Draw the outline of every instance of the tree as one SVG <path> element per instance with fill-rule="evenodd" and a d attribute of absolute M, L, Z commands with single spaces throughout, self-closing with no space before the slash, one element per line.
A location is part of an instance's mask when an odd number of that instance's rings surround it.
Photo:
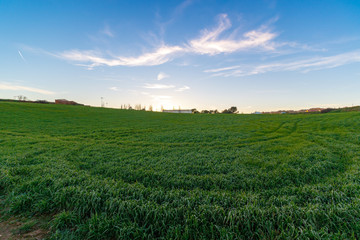
<path fill-rule="evenodd" d="M 223 110 L 222 113 L 229 114 L 231 114 L 238 113 L 237 108 L 238 107 L 233 106 L 228 109 Z"/>
<path fill-rule="evenodd" d="M 135 110 L 142 110 L 141 105 L 142 104 L 136 104 L 135 106 Z"/>
<path fill-rule="evenodd" d="M 36 100 L 35 103 L 47 104 L 50 103 L 46 100 Z"/>
<path fill-rule="evenodd" d="M 27 99 L 27 97 L 22 95 L 18 95 L 20 96 L 15 96 L 17 97 L 19 101 L 26 101 Z"/>
<path fill-rule="evenodd" d="M 232 113 L 238 113 L 237 108 L 236 106 L 233 106 L 228 110 Z"/>

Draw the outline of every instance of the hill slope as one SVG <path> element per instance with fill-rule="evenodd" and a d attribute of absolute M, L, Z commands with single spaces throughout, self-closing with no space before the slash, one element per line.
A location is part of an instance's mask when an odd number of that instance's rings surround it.
<path fill-rule="evenodd" d="M 313 115 L 185 115 L 84 107 L 0 102 L 0 195 L 3 200 L 0 207 L 5 215 L 51 216 L 51 239 L 142 239 L 146 238 L 173 239 L 202 239 L 347 238 L 360 238 L 360 173 L 360 112 Z"/>

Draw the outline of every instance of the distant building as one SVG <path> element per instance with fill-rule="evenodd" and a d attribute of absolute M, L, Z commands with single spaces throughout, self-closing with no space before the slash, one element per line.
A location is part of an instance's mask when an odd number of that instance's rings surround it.
<path fill-rule="evenodd" d="M 254 111 L 256 112 L 252 113 L 253 114 L 262 114 L 262 112 Z"/>
<path fill-rule="evenodd" d="M 191 115 L 192 111 L 191 109 L 179 109 L 177 110 L 162 110 L 162 112 L 171 113 L 190 113 Z"/>
<path fill-rule="evenodd" d="M 55 102 L 55 104 L 59 104 L 72 105 L 81 105 L 73 101 L 71 101 L 64 99 L 56 99 Z"/>

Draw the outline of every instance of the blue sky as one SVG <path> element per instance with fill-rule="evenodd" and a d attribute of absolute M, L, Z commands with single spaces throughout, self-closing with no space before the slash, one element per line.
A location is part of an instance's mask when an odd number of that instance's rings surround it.
<path fill-rule="evenodd" d="M 59 97 L 99 107 L 102 96 L 108 107 L 119 107 L 123 104 L 142 104 L 160 110 L 161 104 L 166 108 L 224 109 L 234 105 L 242 112 L 360 105 L 360 1 L 332 0 L 320 1 L 278 1 L 274 0 L 240 1 L 187 0 L 183 1 L 113 1 L 21 0 L 0 0 L 0 98 L 12 98 L 21 94 L 32 100 L 43 99 L 51 101 Z"/>

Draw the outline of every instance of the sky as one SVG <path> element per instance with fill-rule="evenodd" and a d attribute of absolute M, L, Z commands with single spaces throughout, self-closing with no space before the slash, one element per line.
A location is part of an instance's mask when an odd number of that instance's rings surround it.
<path fill-rule="evenodd" d="M 300 109 L 315 107 L 335 107 L 360 105 L 360 0 L 252 0 L 220 1 L 210 0 L 153 1 L 77 0 L 0 0 L 0 98 L 14 99 L 21 94 L 31 100 L 45 100 L 66 99 L 93 106 L 100 106 L 102 98 L 107 107 L 118 108 L 124 104 L 152 106 L 154 110 L 179 108 L 186 109 L 223 109 L 235 106 L 242 112 Z"/>

